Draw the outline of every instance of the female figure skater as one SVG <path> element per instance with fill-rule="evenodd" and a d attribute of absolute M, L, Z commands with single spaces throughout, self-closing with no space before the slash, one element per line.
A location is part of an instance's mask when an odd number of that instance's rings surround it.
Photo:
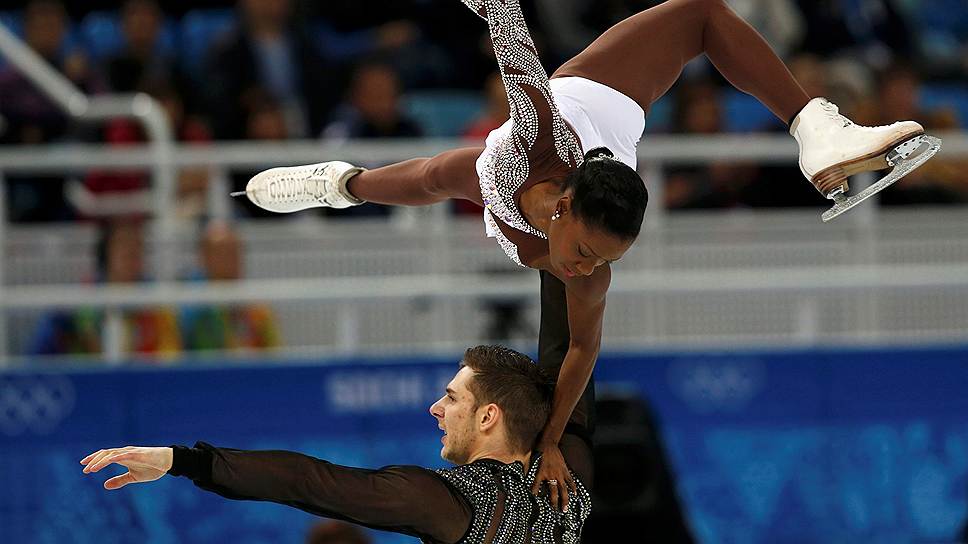
<path fill-rule="evenodd" d="M 562 283 L 567 305 L 548 321 L 567 319 L 567 328 L 557 340 L 542 336 L 540 351 L 555 354 L 568 345 L 558 376 L 551 417 L 535 448 L 544 453 L 536 484 L 548 483 L 554 506 L 564 508 L 573 485 L 561 451 L 572 465 L 592 462 L 586 441 L 562 438 L 570 419 L 581 428 L 590 428 L 590 394 L 583 395 L 600 348 L 605 297 L 610 281 L 610 264 L 622 257 L 639 234 L 648 198 L 644 184 L 636 172 L 635 148 L 643 132 L 645 111 L 671 87 L 688 61 L 704 53 L 735 87 L 756 97 L 789 126 L 799 144 L 801 172 L 826 196 L 843 198 L 849 174 L 885 167 L 886 158 L 905 159 L 921 144 L 922 126 L 910 121 L 882 127 L 859 127 L 839 114 L 836 106 L 821 98 L 809 98 L 761 36 L 720 0 L 671 0 L 619 22 L 548 78 L 541 65 L 517 0 L 462 0 L 486 21 L 511 106 L 511 119 L 487 137 L 485 146 L 452 150 L 430 158 L 418 158 L 369 171 L 340 161 L 268 170 L 253 177 L 244 192 L 251 201 L 267 210 L 285 213 L 318 206 L 345 208 L 365 202 L 418 206 L 453 199 L 467 199 L 483 205 L 486 230 L 516 264 L 542 270 L 542 297 L 554 305 L 558 279 Z M 542 325 L 549 309 L 542 306 Z"/>

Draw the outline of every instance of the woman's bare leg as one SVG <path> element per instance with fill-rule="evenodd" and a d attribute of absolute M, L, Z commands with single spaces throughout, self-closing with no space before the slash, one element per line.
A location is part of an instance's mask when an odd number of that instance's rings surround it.
<path fill-rule="evenodd" d="M 379 204 L 413 206 L 427 205 L 450 199 L 467 199 L 481 204 L 482 200 L 476 169 L 476 161 L 482 152 L 482 148 L 463 148 L 442 153 L 432 158 L 419 158 L 361 172 L 348 180 L 346 187 L 349 192 L 358 199 Z"/>
<path fill-rule="evenodd" d="M 669 0 L 664 3 L 628 18 L 612 27 L 582 52 L 559 68 L 553 77 L 580 76 L 609 86 L 634 99 L 646 110 L 673 85 L 687 62 L 704 52 L 723 76 L 736 88 L 754 96 L 785 123 L 790 122 L 811 99 L 766 42 L 753 28 L 732 11 L 724 0 Z"/>

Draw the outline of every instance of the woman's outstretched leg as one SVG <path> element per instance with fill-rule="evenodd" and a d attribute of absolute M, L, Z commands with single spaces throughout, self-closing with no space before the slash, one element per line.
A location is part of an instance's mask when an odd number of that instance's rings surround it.
<path fill-rule="evenodd" d="M 464 148 L 442 153 L 430 159 L 414 159 L 362 172 L 348 180 L 347 189 L 356 199 L 379 204 L 413 206 L 427 205 L 451 199 L 463 199 L 481 202 L 482 198 L 476 170 L 476 161 L 482 152 L 481 148 Z"/>
<path fill-rule="evenodd" d="M 609 86 L 635 99 L 645 111 L 672 86 L 688 61 L 704 53 L 723 76 L 736 88 L 754 96 L 782 121 L 791 125 L 791 133 L 800 145 L 800 170 L 824 196 L 836 201 L 835 207 L 824 216 L 826 220 L 842 213 L 916 168 L 940 150 L 940 140 L 925 136 L 922 126 L 910 120 L 879 127 L 860 127 L 841 115 L 836 106 L 821 98 L 810 98 L 761 36 L 729 8 L 724 0 L 669 0 L 617 24 L 557 71 L 554 76 L 580 76 Z M 863 193 L 846 198 L 848 177 L 861 172 L 884 169 L 893 166 L 901 166 Z"/>
<path fill-rule="evenodd" d="M 559 68 L 554 77 L 580 76 L 609 86 L 634 99 L 646 110 L 674 84 L 686 63 L 704 53 L 723 76 L 736 88 L 756 97 L 786 124 L 811 100 L 759 33 L 732 11 L 724 0 L 669 0 L 661 4 L 628 18 L 612 27 L 582 52 Z"/>
<path fill-rule="evenodd" d="M 261 172 L 250 180 L 244 193 L 253 203 L 267 210 L 279 213 L 288 213 L 314 207 L 344 208 L 367 202 L 389 205 L 414 206 L 428 205 L 450 199 L 464 199 L 483 204 L 476 169 L 476 160 L 482 152 L 482 148 L 463 148 L 442 153 L 434 157 L 413 159 L 383 167 L 368 170 L 340 161 L 334 161 L 303 166 L 275 168 Z"/>

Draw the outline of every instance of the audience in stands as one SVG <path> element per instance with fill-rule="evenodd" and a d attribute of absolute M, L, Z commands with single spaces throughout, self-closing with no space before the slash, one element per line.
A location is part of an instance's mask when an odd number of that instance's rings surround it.
<path fill-rule="evenodd" d="M 488 78 L 484 88 L 485 104 L 484 109 L 462 133 L 465 138 L 479 141 L 485 139 L 489 133 L 510 119 L 510 109 L 506 91 L 500 73 L 494 72 Z"/>
<path fill-rule="evenodd" d="M 441 124 L 420 116 L 440 114 L 416 109 L 408 116 L 405 94 L 446 89 L 480 88 L 486 104 L 475 121 L 456 136 L 480 139 L 509 116 L 502 83 L 497 75 L 485 25 L 462 5 L 414 0 L 314 4 L 288 0 L 213 0 L 197 6 L 152 0 L 127 0 L 121 5 L 98 2 L 65 5 L 58 0 L 27 0 L 22 10 L 2 12 L 32 48 L 86 92 L 148 92 L 166 104 L 180 141 L 254 139 L 416 137 Z M 916 18 L 913 4 L 878 0 L 851 3 L 840 0 L 729 0 L 788 60 L 791 69 L 811 95 L 830 97 L 858 122 L 872 124 L 913 117 L 934 130 L 964 128 L 968 102 L 963 55 L 945 43 L 964 29 L 968 5 L 948 0 L 927 0 L 927 5 L 942 7 L 947 17 L 924 12 Z M 671 207 L 822 206 L 824 201 L 801 178 L 795 164 L 751 167 L 719 164 L 701 168 L 670 169 L 665 197 Z M 9 65 L 0 69 L 0 142 L 11 145 L 96 140 L 118 145 L 145 141 L 137 124 L 123 119 L 82 131 Z M 728 86 L 697 62 L 665 103 L 678 104 L 669 124 L 665 106 L 652 109 L 647 127 L 692 134 L 750 129 L 778 131 L 784 128 L 753 102 L 738 100 Z M 622 17 L 657 4 L 659 0 L 524 0 L 522 6 L 549 72 Z M 6 177 L 8 217 L 15 222 L 63 220 L 92 215 L 66 199 L 62 177 L 20 175 Z M 966 197 L 963 163 L 937 160 L 883 195 L 885 204 L 962 202 Z M 96 172 L 86 176 L 86 189 L 93 193 L 148 188 L 145 173 Z M 205 202 L 206 171 L 181 172 L 178 187 L 183 215 L 196 216 Z M 946 89 L 950 108 L 925 108 L 921 89 Z M 208 24 L 204 40 L 191 41 L 188 21 L 207 18 L 224 24 Z M 263 212 L 236 200 L 236 212 L 261 217 Z M 233 189 L 241 189 L 251 172 L 233 172 Z M 350 215 L 374 213 L 372 207 L 354 208 Z M 736 127 L 737 118 L 756 125 Z M 480 213 L 475 206 L 457 210 Z"/>
<path fill-rule="evenodd" d="M 345 102 L 338 107 L 334 121 L 323 131 L 323 136 L 328 139 L 414 138 L 422 136 L 420 127 L 401 110 L 401 85 L 396 71 L 388 64 L 376 62 L 365 62 L 357 67 L 354 71 Z"/>
<path fill-rule="evenodd" d="M 0 136 L 0 144 L 19 144 L 32 145 L 50 143 L 69 138 L 76 129 L 62 109 L 51 101 L 10 64 L 0 69 L 0 116 L 3 120 Z M 76 85 L 87 91 L 97 91 L 86 54 L 68 40 L 69 21 L 63 4 L 57 0 L 31 0 L 23 10 L 23 37 L 27 45 Z M 14 221 L 61 221 L 73 218 L 73 211 L 64 198 L 64 177 L 47 175 L 36 176 L 11 176 L 7 178 L 9 218 Z"/>
<path fill-rule="evenodd" d="M 52 312 L 42 318 L 28 349 L 29 355 L 84 355 L 107 354 L 115 345 L 121 348 L 116 355 L 124 357 L 168 357 L 176 355 L 182 346 L 174 309 L 159 307 L 139 308 L 111 308 L 107 310 L 88 308 Z M 101 284 L 127 284 L 145 281 L 144 226 L 139 222 L 128 219 L 116 219 L 102 225 L 97 248 L 97 272 L 94 282 Z"/>
<path fill-rule="evenodd" d="M 287 134 L 293 137 L 308 137 L 319 134 L 332 108 L 337 102 L 344 88 L 342 67 L 320 55 L 308 31 L 295 17 L 290 0 L 240 0 L 238 6 L 238 22 L 236 28 L 215 45 L 204 74 L 204 81 L 214 130 L 218 139 L 242 139 L 246 134 L 246 121 L 255 109 L 259 108 L 263 95 L 267 94 L 280 105 L 285 115 Z"/>
<path fill-rule="evenodd" d="M 161 39 L 161 35 L 164 22 L 164 15 L 155 0 L 127 0 L 120 9 L 121 49 L 112 52 L 102 61 L 108 85 L 113 92 L 126 93 L 144 90 L 148 82 L 164 82 L 175 87 L 183 94 L 188 86 L 186 77 L 181 70 L 173 49 L 166 48 Z"/>
<path fill-rule="evenodd" d="M 701 166 L 677 166 L 668 170 L 665 188 L 665 203 L 668 208 L 715 208 L 742 206 L 744 191 L 757 169 L 752 165 L 731 161 L 721 161 L 709 165 Z M 673 116 L 674 124 L 681 133 L 694 135 L 714 135 L 724 132 L 724 114 L 717 87 L 706 81 L 697 81 L 682 86 L 679 90 Z"/>
<path fill-rule="evenodd" d="M 280 337 L 272 309 L 263 304 L 238 304 L 234 305 L 201 305 L 185 307 L 180 313 L 179 322 L 184 348 L 190 351 L 223 350 L 263 350 L 280 346 Z M 192 279 L 196 281 L 229 282 L 241 279 L 244 265 L 243 245 L 236 231 L 230 224 L 223 222 L 211 222 L 204 230 L 199 242 L 199 259 L 201 267 Z"/>
<path fill-rule="evenodd" d="M 89 196 L 85 201 L 93 204 L 94 210 L 88 210 L 79 202 L 73 202 L 81 216 L 104 215 L 97 210 L 98 202 L 110 199 L 118 203 L 122 198 L 130 202 L 126 213 L 134 213 L 140 210 L 145 213 L 150 209 L 152 196 L 148 172 L 143 170 L 121 171 L 92 170 L 85 179 L 84 188 Z M 158 101 L 165 111 L 172 126 L 174 137 L 181 143 L 202 144 L 212 140 L 208 126 L 197 116 L 187 113 L 184 99 L 175 86 L 165 79 L 140 82 L 137 90 L 147 93 Z M 176 198 L 177 214 L 182 217 L 196 217 L 205 211 L 209 174 L 207 168 L 181 168 L 177 175 Z M 147 142 L 143 127 L 138 121 L 128 118 L 118 118 L 104 124 L 102 138 L 106 144 L 120 147 Z"/>

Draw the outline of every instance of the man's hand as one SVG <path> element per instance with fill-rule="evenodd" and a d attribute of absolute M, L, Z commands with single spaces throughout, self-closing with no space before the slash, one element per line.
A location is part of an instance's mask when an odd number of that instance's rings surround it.
<path fill-rule="evenodd" d="M 79 462 L 86 467 L 81 472 L 86 473 L 97 472 L 108 465 L 116 463 L 128 468 L 128 472 L 109 479 L 104 483 L 104 487 L 109 490 L 118 489 L 128 484 L 154 481 L 165 475 L 172 465 L 173 459 L 173 449 L 168 447 L 142 447 L 128 446 L 126 447 L 100 450 L 89 455 Z"/>
<path fill-rule="evenodd" d="M 542 453 L 539 468 L 531 491 L 536 495 L 540 492 L 541 486 L 545 485 L 548 489 L 550 502 L 556 510 L 567 511 L 569 497 L 568 492 L 576 492 L 576 486 L 557 444 L 545 443 L 547 444 L 539 444 L 539 449 Z"/>

